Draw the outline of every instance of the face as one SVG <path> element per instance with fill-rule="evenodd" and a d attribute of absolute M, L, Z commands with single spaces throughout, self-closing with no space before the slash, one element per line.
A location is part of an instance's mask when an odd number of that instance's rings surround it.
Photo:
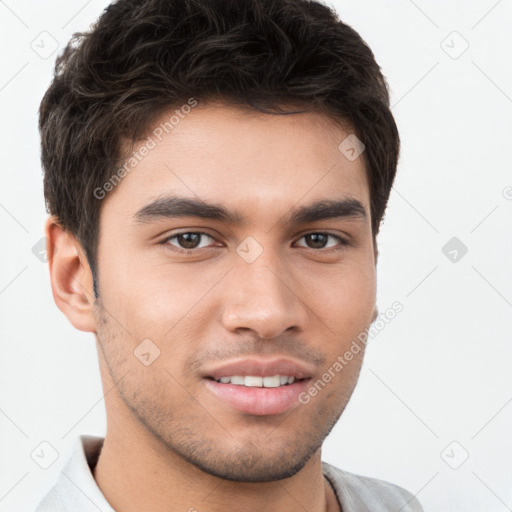
<path fill-rule="evenodd" d="M 292 476 L 316 453 L 345 408 L 356 384 L 364 353 L 362 349 L 341 371 L 333 372 L 332 367 L 373 319 L 376 289 L 374 241 L 372 236 L 368 184 L 362 157 L 349 161 L 337 147 L 350 134 L 320 114 L 271 115 L 245 112 L 230 106 L 198 105 L 170 131 L 153 138 L 157 143 L 102 202 L 98 256 L 98 299 L 95 309 L 96 332 L 104 367 L 115 384 L 119 407 L 124 407 L 165 450 L 220 478 L 241 481 L 269 481 Z M 331 379 L 312 396 L 307 392 L 331 367 Z"/>

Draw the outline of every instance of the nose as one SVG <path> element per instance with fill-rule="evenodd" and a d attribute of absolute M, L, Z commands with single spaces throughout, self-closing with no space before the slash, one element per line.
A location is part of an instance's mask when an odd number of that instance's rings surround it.
<path fill-rule="evenodd" d="M 249 330 L 263 338 L 274 338 L 286 331 L 292 331 L 301 332 L 305 330 L 308 317 L 304 294 L 299 282 L 293 276 L 293 272 L 278 264 L 277 258 L 268 251 L 264 251 L 255 262 L 248 263 L 241 259 L 235 262 L 235 266 L 229 274 L 229 281 L 224 284 L 226 293 L 223 297 L 222 312 L 222 322 L 225 328 L 231 332 Z"/>

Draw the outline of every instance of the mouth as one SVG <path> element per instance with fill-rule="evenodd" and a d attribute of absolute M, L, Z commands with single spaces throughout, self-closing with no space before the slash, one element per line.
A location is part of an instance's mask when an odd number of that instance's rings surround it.
<path fill-rule="evenodd" d="M 282 375 L 278 375 L 264 377 L 252 375 L 241 376 L 243 375 L 225 376 L 221 377 L 218 379 L 212 379 L 223 384 L 230 384 L 248 387 L 256 387 L 275 388 L 292 384 L 296 381 L 295 376 Z M 305 380 L 303 379 L 296 379 L 299 380 Z"/>
<path fill-rule="evenodd" d="M 233 361 L 218 367 L 205 370 L 203 381 L 210 392 L 225 406 L 247 414 L 259 416 L 266 415 L 275 415 L 290 411 L 299 405 L 299 395 L 306 390 L 312 378 L 312 369 L 301 362 L 281 358 L 272 360 L 250 359 Z"/>

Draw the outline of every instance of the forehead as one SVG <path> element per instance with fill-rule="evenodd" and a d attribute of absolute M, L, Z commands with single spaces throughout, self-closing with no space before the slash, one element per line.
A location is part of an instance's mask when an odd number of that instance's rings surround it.
<path fill-rule="evenodd" d="M 199 104 L 185 114 L 174 109 L 163 113 L 155 122 L 147 137 L 132 149 L 138 160 L 132 158 L 125 161 L 125 175 L 106 201 L 133 214 L 150 201 L 165 195 L 185 196 L 224 205 L 245 212 L 247 217 L 278 214 L 294 206 L 319 200 L 349 197 L 359 200 L 369 211 L 369 190 L 363 156 L 350 161 L 338 148 L 351 132 L 350 128 L 343 128 L 324 114 L 310 113 L 275 115 L 245 110 L 222 104 Z"/>

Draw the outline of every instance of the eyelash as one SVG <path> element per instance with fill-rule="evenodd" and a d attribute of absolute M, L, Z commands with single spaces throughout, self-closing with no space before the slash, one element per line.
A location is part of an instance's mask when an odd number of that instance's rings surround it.
<path fill-rule="evenodd" d="M 317 249 L 305 247 L 301 247 L 317 252 L 320 252 L 324 254 L 328 254 L 342 250 L 349 245 L 348 241 L 338 235 L 329 232 L 319 231 L 313 231 L 303 234 L 299 239 L 299 240 L 309 235 L 316 234 L 326 235 L 336 239 L 340 244 L 340 246 L 327 249 Z M 193 234 L 204 235 L 215 240 L 213 236 L 208 233 L 200 231 L 185 231 L 180 233 L 176 233 L 162 240 L 161 244 L 166 245 L 170 248 L 171 251 L 179 253 L 196 252 L 198 253 L 208 248 L 190 249 L 179 248 L 168 243 L 172 239 L 184 234 Z"/>

